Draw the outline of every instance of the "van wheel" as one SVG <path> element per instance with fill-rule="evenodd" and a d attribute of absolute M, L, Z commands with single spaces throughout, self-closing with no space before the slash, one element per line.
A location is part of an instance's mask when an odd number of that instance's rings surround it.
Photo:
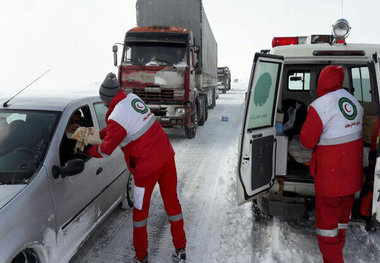
<path fill-rule="evenodd" d="M 253 212 L 253 216 L 256 222 L 262 222 L 270 220 L 273 217 L 270 215 L 268 215 L 262 212 L 260 208 L 258 207 L 257 202 L 255 199 L 253 202 L 252 208 Z"/>
<path fill-rule="evenodd" d="M 188 139 L 191 139 L 195 137 L 198 124 L 198 119 L 197 106 L 195 106 L 194 115 L 194 125 L 193 123 L 192 127 L 186 127 L 185 125 L 185 134 Z"/>
<path fill-rule="evenodd" d="M 10 262 L 13 263 L 39 263 L 38 257 L 37 256 L 32 250 L 28 249 L 26 250 L 21 252 Z"/>
<path fill-rule="evenodd" d="M 125 196 L 121 203 L 121 208 L 125 210 L 134 206 L 134 181 L 133 176 L 130 172 L 125 189 Z"/>

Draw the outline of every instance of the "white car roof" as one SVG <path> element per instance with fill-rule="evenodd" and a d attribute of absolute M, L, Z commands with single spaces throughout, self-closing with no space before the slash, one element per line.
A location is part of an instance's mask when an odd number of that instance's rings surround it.
<path fill-rule="evenodd" d="M 5 108 L 3 104 L 10 98 L 0 98 L 0 109 L 9 109 L 32 110 L 41 110 L 62 111 L 69 105 L 76 102 L 83 100 L 83 103 L 95 102 L 96 101 L 101 101 L 99 96 L 90 96 L 86 94 L 71 94 L 67 96 L 27 96 L 29 97 L 21 96 L 17 96 L 10 101 Z"/>

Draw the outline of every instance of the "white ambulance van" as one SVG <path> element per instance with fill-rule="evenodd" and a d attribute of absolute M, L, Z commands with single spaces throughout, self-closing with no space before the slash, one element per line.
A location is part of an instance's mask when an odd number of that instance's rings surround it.
<path fill-rule="evenodd" d="M 363 164 L 366 172 L 368 168 L 368 154 L 375 123 L 379 112 L 380 69 L 379 64 L 380 44 L 352 44 L 346 42 L 346 38 L 349 33 L 350 27 L 346 19 L 340 19 L 334 24 L 331 35 L 314 35 L 307 37 L 275 37 L 272 42 L 273 50 L 265 50 L 255 54 L 246 99 L 245 117 L 240 137 L 237 182 L 238 203 L 241 204 L 253 200 L 263 214 L 296 218 L 303 217 L 313 208 L 315 195 L 313 178 L 309 172 L 309 164 L 312 152 L 301 146 L 299 138 L 300 132 L 307 113 L 307 108 L 317 97 L 317 84 L 319 75 L 323 67 L 330 65 L 339 65 L 344 68 L 345 76 L 343 87 L 353 94 L 357 98 L 364 110 L 363 128 L 364 148 Z M 380 189 L 380 151 L 378 151 L 375 171 L 372 208 L 373 219 L 380 221 L 379 193 Z M 360 201 L 360 191 L 356 196 L 355 209 Z"/>

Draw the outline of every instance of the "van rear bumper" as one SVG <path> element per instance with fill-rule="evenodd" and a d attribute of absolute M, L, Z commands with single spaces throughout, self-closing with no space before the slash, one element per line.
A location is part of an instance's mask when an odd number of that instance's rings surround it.
<path fill-rule="evenodd" d="M 284 196 L 272 193 L 268 193 L 264 194 L 257 198 L 257 204 L 259 208 L 263 213 L 268 215 L 281 217 L 292 218 L 297 219 L 306 218 L 308 214 L 308 209 L 309 205 L 306 198 L 302 197 L 292 197 Z"/>

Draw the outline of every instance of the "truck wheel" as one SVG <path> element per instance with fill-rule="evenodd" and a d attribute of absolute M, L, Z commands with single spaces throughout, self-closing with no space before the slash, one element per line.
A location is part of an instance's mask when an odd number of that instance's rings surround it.
<path fill-rule="evenodd" d="M 217 89 L 213 88 L 212 93 L 212 102 L 210 106 L 207 108 L 212 109 L 215 107 L 216 103 L 216 90 Z"/>
<path fill-rule="evenodd" d="M 121 202 L 121 208 L 125 210 L 134 206 L 134 182 L 133 175 L 131 174 L 129 174 L 127 182 L 125 189 L 125 196 L 124 198 Z"/>
<path fill-rule="evenodd" d="M 227 90 L 225 87 L 222 91 L 223 94 L 225 94 Z"/>
<path fill-rule="evenodd" d="M 204 112 L 205 116 L 205 121 L 207 121 L 208 117 L 208 113 L 207 100 L 205 95 L 204 98 L 205 96 L 204 104 L 205 114 Z"/>
<path fill-rule="evenodd" d="M 190 139 L 194 138 L 196 134 L 196 130 L 198 125 L 198 118 L 197 107 L 196 105 L 194 112 L 194 125 L 193 123 L 192 127 L 186 127 L 185 125 L 185 134 L 188 139 Z"/>
<path fill-rule="evenodd" d="M 198 106 L 198 124 L 199 126 L 203 126 L 206 120 L 205 111 L 206 109 L 205 105 L 204 98 L 203 96 L 200 96 L 197 104 Z"/>

